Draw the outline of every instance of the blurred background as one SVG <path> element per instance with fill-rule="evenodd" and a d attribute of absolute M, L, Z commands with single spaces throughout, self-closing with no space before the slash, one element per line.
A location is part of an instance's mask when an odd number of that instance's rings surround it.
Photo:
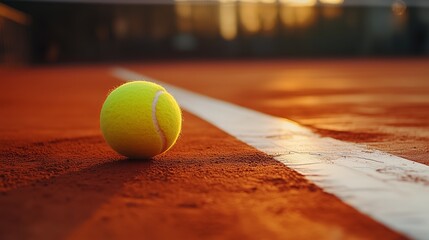
<path fill-rule="evenodd" d="M 226 59 L 231 58 L 295 58 L 376 57 L 392 57 L 429 56 L 429 1 L 423 0 L 406 1 L 398 0 L 258 0 L 237 1 L 231 0 L 207 1 L 166 0 L 152 1 L 86 0 L 70 1 L 3 1 L 0 5 L 0 64 L 29 64 L 124 61 L 163 59 L 210 58 Z"/>

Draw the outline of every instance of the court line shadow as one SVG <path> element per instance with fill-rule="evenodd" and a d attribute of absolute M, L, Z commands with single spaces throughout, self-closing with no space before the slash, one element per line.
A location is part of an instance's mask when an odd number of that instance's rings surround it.
<path fill-rule="evenodd" d="M 0 238 L 5 240 L 8 239 L 60 239 L 65 237 L 88 218 L 104 203 L 108 201 L 114 195 L 121 191 L 125 183 L 129 182 L 138 175 L 146 171 L 153 166 L 154 160 L 147 160 L 143 161 L 127 159 L 100 164 L 75 172 L 70 173 L 35 183 L 31 186 L 21 188 L 4 193 L 0 197 Z"/>

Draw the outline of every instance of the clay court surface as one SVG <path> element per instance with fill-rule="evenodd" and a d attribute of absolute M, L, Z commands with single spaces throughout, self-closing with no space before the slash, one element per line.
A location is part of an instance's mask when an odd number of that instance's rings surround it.
<path fill-rule="evenodd" d="M 112 75 L 111 69 L 118 65 L 186 89 L 272 115 L 290 119 L 310 128 L 321 135 L 361 144 L 424 164 L 429 164 L 429 59 L 389 60 L 341 60 L 193 61 L 102 65 L 50 66 L 11 68 L 0 69 L 0 215 L 0 234 L 2 239 L 114 239 L 118 238 L 139 239 L 199 239 L 203 238 L 246 239 L 330 239 L 401 239 L 405 237 L 364 215 L 307 180 L 303 176 L 263 153 L 258 151 L 193 115 L 184 111 L 184 125 L 180 139 L 172 150 L 149 161 L 129 160 L 112 151 L 103 140 L 99 127 L 99 113 L 103 102 L 110 89 L 123 83 Z"/>

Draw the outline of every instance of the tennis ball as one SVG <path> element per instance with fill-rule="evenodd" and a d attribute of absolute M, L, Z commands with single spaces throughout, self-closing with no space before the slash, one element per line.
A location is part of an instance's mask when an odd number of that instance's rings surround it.
<path fill-rule="evenodd" d="M 106 99 L 102 107 L 100 117 L 100 127 L 105 140 L 114 150 L 123 155 L 130 158 L 149 158 L 167 151 L 174 145 L 180 133 L 182 120 L 181 111 L 176 101 L 162 86 L 146 81 L 134 81 L 122 85 L 113 90 Z"/>

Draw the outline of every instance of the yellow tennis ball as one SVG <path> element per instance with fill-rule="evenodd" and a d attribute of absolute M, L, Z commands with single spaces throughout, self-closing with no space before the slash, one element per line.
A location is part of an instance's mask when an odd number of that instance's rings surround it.
<path fill-rule="evenodd" d="M 100 117 L 100 124 L 101 130 L 106 141 L 114 150 L 121 154 L 130 158 L 149 158 L 167 151 L 174 145 L 180 133 L 182 120 L 181 111 L 176 101 L 162 86 L 146 81 L 134 81 L 122 85 L 118 87 L 109 94 L 102 107 Z"/>

